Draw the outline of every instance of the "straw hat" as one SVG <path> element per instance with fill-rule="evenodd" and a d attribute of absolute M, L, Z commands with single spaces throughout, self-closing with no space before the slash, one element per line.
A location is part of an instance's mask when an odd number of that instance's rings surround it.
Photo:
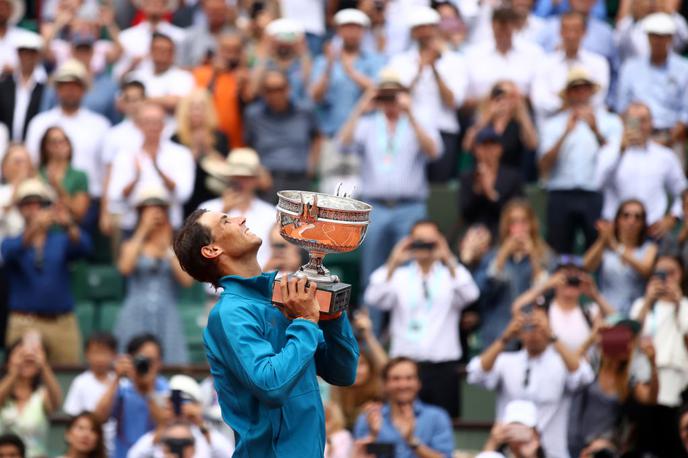
<path fill-rule="evenodd" d="M 159 206 L 168 207 L 170 204 L 168 193 L 161 187 L 157 186 L 150 186 L 143 189 L 137 193 L 134 203 L 137 208 L 148 206 Z"/>
<path fill-rule="evenodd" d="M 52 79 L 55 84 L 69 82 L 78 82 L 82 84 L 86 87 L 90 87 L 90 79 L 87 68 L 79 61 L 75 59 L 69 59 L 62 64 L 55 72 Z"/>
<path fill-rule="evenodd" d="M 401 78 L 398 72 L 390 68 L 383 68 L 378 75 L 378 81 L 377 88 L 379 92 L 406 91 L 407 87 L 402 83 Z"/>
<path fill-rule="evenodd" d="M 221 159 L 216 156 L 207 156 L 201 160 L 200 166 L 209 176 L 206 180 L 206 187 L 217 194 L 222 194 L 233 177 L 257 177 L 260 172 L 261 166 L 259 157 L 255 150 L 248 148 L 236 148 L 231 150 L 226 159 Z"/>
<path fill-rule="evenodd" d="M 600 88 L 599 84 L 595 80 L 591 78 L 588 72 L 585 68 L 579 67 L 574 67 L 568 71 L 565 87 L 561 90 L 559 95 L 563 98 L 566 94 L 567 90 L 575 87 L 584 85 L 588 85 L 592 86 L 594 92 L 597 92 Z"/>
<path fill-rule="evenodd" d="M 15 203 L 19 205 L 32 202 L 49 203 L 54 202 L 56 197 L 54 191 L 45 182 L 38 178 L 30 178 L 21 182 L 18 187 L 15 196 Z"/>

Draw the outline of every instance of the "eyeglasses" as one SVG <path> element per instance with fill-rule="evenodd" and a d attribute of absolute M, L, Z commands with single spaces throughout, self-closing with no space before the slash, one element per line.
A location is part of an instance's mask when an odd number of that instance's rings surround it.
<path fill-rule="evenodd" d="M 645 218 L 643 214 L 642 213 L 634 212 L 622 212 L 621 217 L 624 219 L 628 219 L 632 218 L 636 220 L 637 221 L 641 221 Z"/>

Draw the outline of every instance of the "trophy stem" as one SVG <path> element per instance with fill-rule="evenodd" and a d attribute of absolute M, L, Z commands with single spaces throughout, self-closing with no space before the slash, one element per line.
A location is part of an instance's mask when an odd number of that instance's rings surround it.
<path fill-rule="evenodd" d="M 326 254 L 327 253 L 317 252 L 309 252 L 309 260 L 307 264 L 301 266 L 300 271 L 305 273 L 308 278 L 320 282 L 337 282 L 338 278 L 335 276 L 330 274 L 330 272 L 323 264 L 323 260 Z"/>

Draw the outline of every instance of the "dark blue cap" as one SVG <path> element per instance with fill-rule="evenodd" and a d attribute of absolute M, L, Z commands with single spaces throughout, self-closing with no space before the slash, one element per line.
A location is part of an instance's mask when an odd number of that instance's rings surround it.
<path fill-rule="evenodd" d="M 481 144 L 490 142 L 497 143 L 501 142 L 501 136 L 490 126 L 488 126 L 479 131 L 476 136 L 475 141 L 476 144 Z"/>

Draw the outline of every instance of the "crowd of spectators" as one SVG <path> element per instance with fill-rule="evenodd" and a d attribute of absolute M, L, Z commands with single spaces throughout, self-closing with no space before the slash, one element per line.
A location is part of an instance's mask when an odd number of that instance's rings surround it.
<path fill-rule="evenodd" d="M 463 383 L 494 391 L 497 410 L 479 458 L 688 457 L 688 247 L 686 153 L 688 111 L 688 4 L 673 0 L 0 0 L 0 326 L 5 358 L 0 385 L 0 457 L 229 457 L 233 453 L 234 434 L 224 423 L 210 374 L 200 383 L 187 375 L 162 376 L 171 368 L 191 368 L 184 319 L 177 306 L 182 289 L 194 285 L 170 247 L 184 217 L 200 207 L 247 218 L 247 225 L 264 240 L 257 257 L 263 269 L 294 272 L 305 255 L 282 239 L 275 225 L 275 192 L 286 189 L 334 191 L 338 183 L 374 207 L 364 243 L 360 249 L 360 296 L 352 298 L 350 314 L 362 348 L 355 383 L 348 388 L 321 386 L 327 433 L 326 458 L 447 457 L 468 447 L 455 441 L 454 428 L 461 428 Z M 72 265 L 106 257 L 127 283 L 124 300 L 108 332 L 81 333 L 71 286 Z M 457 190 L 456 203 L 434 201 L 441 214 L 459 214 L 451 229 L 428 217 L 434 189 Z M 67 423 L 62 449 L 50 450 L 49 432 L 60 418 Z M 85 365 L 86 370 L 73 380 L 63 402 L 59 371 Z M 209 286 L 205 290 L 210 305 L 219 293 Z"/>

